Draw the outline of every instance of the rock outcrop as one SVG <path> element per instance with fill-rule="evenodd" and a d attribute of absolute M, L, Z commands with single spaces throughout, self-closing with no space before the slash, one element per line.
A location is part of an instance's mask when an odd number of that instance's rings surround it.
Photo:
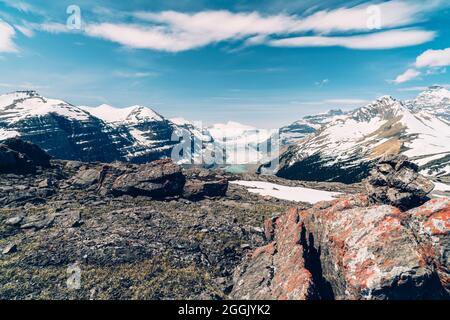
<path fill-rule="evenodd" d="M 16 138 L 11 138 L 2 142 L 2 144 L 6 145 L 8 148 L 24 155 L 33 162 L 34 165 L 46 168 L 50 168 L 50 160 L 51 158 L 49 154 L 36 145 L 32 143 Z"/>
<path fill-rule="evenodd" d="M 264 293 L 263 297 L 268 299 L 317 297 L 324 299 L 430 299 L 449 298 L 449 267 L 450 200 L 446 198 L 430 201 L 421 207 L 405 212 L 388 205 L 372 205 L 366 196 L 361 195 L 317 204 L 312 209 L 300 211 L 294 209 L 285 214 L 266 223 L 266 236 L 274 238 L 267 246 L 256 250 L 243 264 L 235 276 L 232 298 L 241 299 L 248 299 Z M 309 295 L 290 295 L 291 292 L 305 292 L 306 279 L 313 279 L 307 288 L 314 288 L 315 292 Z M 278 278 L 291 283 L 286 286 L 280 285 Z M 273 261 L 281 261 L 280 265 L 274 266 Z M 302 279 L 297 281 L 289 282 L 290 278 Z M 271 258 L 261 258 L 261 253 Z M 268 270 L 273 273 L 264 277 Z"/>
<path fill-rule="evenodd" d="M 50 156 L 44 151 L 35 145 L 34 144 L 18 139 L 14 138 L 3 141 L 0 145 L 0 173 L 17 173 L 22 174 L 35 172 L 37 167 L 41 167 L 46 168 L 50 167 Z"/>
<path fill-rule="evenodd" d="M 306 300 L 314 297 L 313 275 L 305 268 L 304 249 L 300 243 L 301 231 L 301 224 L 298 223 L 298 216 L 297 211 L 293 209 L 275 221 L 270 218 L 270 224 L 275 223 L 276 227 L 273 241 L 265 246 L 259 248 L 252 253 L 249 259 L 244 262 L 235 272 L 236 281 L 230 296 L 235 299 L 248 299 L 267 300 L 272 299 L 281 300 Z"/>
<path fill-rule="evenodd" d="M 217 174 L 208 170 L 197 168 L 184 171 L 187 179 L 184 188 L 183 193 L 183 197 L 194 200 L 199 199 L 206 197 L 220 197 L 225 195 L 227 191 L 228 187 L 228 182 L 227 178 L 219 174 Z"/>
<path fill-rule="evenodd" d="M 405 210 L 418 206 L 430 199 L 426 196 L 433 190 L 434 185 L 431 181 L 418 173 L 418 166 L 408 160 L 407 156 L 401 155 L 386 155 L 379 160 L 374 169 L 372 169 L 371 174 L 365 182 L 366 189 L 370 199 L 377 203 L 389 204 L 399 208 Z"/>
<path fill-rule="evenodd" d="M 185 182 L 185 178 L 179 166 L 174 163 L 169 159 L 163 159 L 139 166 L 137 172 L 126 173 L 118 177 L 114 182 L 112 186 L 112 194 L 117 195 L 144 196 L 156 198 L 163 198 L 173 196 L 181 195 Z"/>

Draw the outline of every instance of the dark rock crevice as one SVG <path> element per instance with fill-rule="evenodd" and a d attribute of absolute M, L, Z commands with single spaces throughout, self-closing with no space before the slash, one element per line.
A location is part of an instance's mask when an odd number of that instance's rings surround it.
<path fill-rule="evenodd" d="M 320 245 L 316 250 L 314 241 L 314 237 L 312 233 L 308 233 L 304 225 L 302 225 L 301 232 L 300 241 L 299 243 L 303 248 L 304 267 L 312 274 L 313 282 L 315 293 L 314 298 L 322 300 L 334 300 L 335 298 L 331 284 L 324 278 L 322 266 L 321 254 L 322 254 Z"/>

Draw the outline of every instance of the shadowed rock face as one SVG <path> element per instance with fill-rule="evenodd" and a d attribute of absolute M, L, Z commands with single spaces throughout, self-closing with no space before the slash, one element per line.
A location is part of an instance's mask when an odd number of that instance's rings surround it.
<path fill-rule="evenodd" d="M 36 145 L 16 138 L 9 138 L 1 143 L 5 145 L 10 149 L 23 154 L 27 157 L 32 161 L 34 165 L 40 166 L 46 168 L 50 167 L 50 159 L 51 159 L 50 155 Z"/>
<path fill-rule="evenodd" d="M 450 248 L 448 237 L 450 230 L 450 200 L 445 198 L 428 202 L 423 206 L 407 212 L 402 212 L 397 208 L 386 205 L 371 205 L 367 197 L 362 195 L 330 202 L 319 203 L 311 209 L 303 211 L 291 210 L 273 221 L 266 222 L 266 235 L 273 235 L 273 240 L 265 247 L 258 249 L 245 260 L 244 264 L 235 275 L 232 297 L 239 299 L 246 299 L 263 292 L 266 299 L 307 299 L 313 297 L 343 299 L 420 299 L 449 298 L 449 265 L 448 252 Z M 306 288 L 313 288 L 312 294 L 290 295 L 291 292 L 306 292 Z M 267 270 L 272 270 L 272 274 L 263 281 L 258 281 Z M 280 261 L 280 265 L 274 265 L 273 261 Z M 298 281 L 289 282 L 290 278 Z"/>
<path fill-rule="evenodd" d="M 418 173 L 418 166 L 408 160 L 407 156 L 401 155 L 387 155 L 380 159 L 380 160 L 372 171 L 370 177 L 364 182 L 370 199 L 375 202 L 392 205 L 401 209 L 406 210 L 421 205 L 430 199 L 426 196 L 434 189 L 434 184 L 429 180 Z"/>
<path fill-rule="evenodd" d="M 4 141 L 0 146 L 0 173 L 31 173 L 35 172 L 37 166 L 45 168 L 50 167 L 50 156 L 44 151 L 35 145 L 34 144 L 13 138 Z"/>

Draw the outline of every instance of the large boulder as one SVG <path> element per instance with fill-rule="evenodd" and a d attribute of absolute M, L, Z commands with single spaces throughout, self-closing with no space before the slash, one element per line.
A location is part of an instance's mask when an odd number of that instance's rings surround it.
<path fill-rule="evenodd" d="M 135 172 L 125 173 L 117 178 L 112 185 L 112 193 L 116 196 L 126 195 L 135 196 L 145 196 L 155 198 L 163 198 L 182 195 L 183 189 L 185 182 L 185 177 L 182 173 L 181 168 L 169 159 L 165 159 L 138 166 Z"/>
<path fill-rule="evenodd" d="M 282 293 L 267 289 L 267 282 L 251 282 L 247 287 L 251 289 L 251 293 L 264 292 L 267 299 L 318 297 L 324 299 L 449 299 L 449 267 L 450 199 L 446 198 L 431 201 L 418 208 L 404 212 L 395 207 L 387 205 L 373 205 L 367 196 L 359 195 L 330 202 L 317 203 L 312 209 L 300 211 L 294 209 L 279 217 L 265 223 L 267 237 L 275 239 L 269 244 L 276 249 L 271 256 L 275 257 L 283 252 L 290 252 L 275 266 L 266 264 L 272 273 L 270 279 L 287 279 L 292 278 L 305 279 L 306 270 L 311 274 L 313 294 L 302 297 L 288 295 L 295 290 L 304 291 L 304 281 L 294 282 L 284 288 L 272 280 L 269 287 L 276 286 Z M 245 261 L 234 281 L 233 298 L 251 297 L 251 294 L 238 294 L 246 291 L 241 287 L 251 279 L 257 280 L 254 269 L 262 264 L 261 260 L 253 259 L 253 262 Z M 294 265 L 290 258 L 302 251 L 302 259 L 298 258 Z M 254 256 L 261 251 L 267 252 L 267 246 L 255 251 Z M 264 268 L 259 268 L 258 273 L 263 274 Z M 292 241 L 279 241 L 287 237 Z M 288 231 L 295 228 L 295 232 Z"/>
<path fill-rule="evenodd" d="M 434 189 L 434 184 L 428 179 L 418 173 L 418 166 L 408 160 L 407 156 L 401 155 L 385 155 L 378 162 L 368 178 L 364 183 L 368 194 L 370 198 L 373 202 L 392 205 L 406 211 L 411 208 L 419 206 L 430 199 L 426 196 Z"/>
<path fill-rule="evenodd" d="M 422 206 L 418 208 L 413 209 L 408 212 L 408 224 L 412 229 L 419 240 L 422 247 L 424 258 L 430 263 L 434 264 L 441 283 L 450 297 L 450 202 L 448 198 L 432 199 Z"/>
<path fill-rule="evenodd" d="M 83 168 L 74 175 L 69 181 L 69 183 L 73 186 L 80 188 L 88 188 L 94 185 L 99 182 L 100 176 L 101 171 L 97 169 L 93 168 Z"/>
<path fill-rule="evenodd" d="M 218 197 L 223 196 L 226 194 L 228 187 L 228 179 L 223 176 L 212 171 L 198 168 L 194 168 L 185 171 L 184 173 L 187 179 L 184 188 L 183 192 L 183 196 L 188 199 L 199 199 L 207 197 Z"/>

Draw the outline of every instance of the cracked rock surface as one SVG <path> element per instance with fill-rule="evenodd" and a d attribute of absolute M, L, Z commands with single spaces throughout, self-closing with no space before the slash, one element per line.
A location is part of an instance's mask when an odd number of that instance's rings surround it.
<path fill-rule="evenodd" d="M 235 273 L 234 286 L 231 296 L 237 299 L 247 299 L 262 292 L 267 299 L 297 299 L 301 296 L 289 296 L 292 291 L 306 292 L 305 286 L 314 288 L 315 292 L 311 295 L 302 295 L 303 300 L 312 297 L 327 299 L 449 299 L 449 264 L 450 200 L 446 198 L 431 200 L 420 207 L 404 212 L 392 206 L 386 205 L 372 205 L 366 195 L 359 195 L 328 202 L 319 203 L 309 210 L 292 209 L 280 217 L 265 224 L 270 227 L 275 222 L 274 230 L 266 232 L 274 234 L 273 241 L 249 255 L 240 269 Z M 289 281 L 291 274 L 286 274 L 286 270 L 295 271 L 298 281 L 294 284 L 283 287 L 283 281 Z M 258 275 L 265 274 L 268 269 L 273 271 L 262 281 L 256 282 Z M 281 267 L 273 263 L 279 259 L 283 261 Z M 286 251 L 291 258 L 297 254 L 297 260 L 285 257 Z M 261 260 L 261 252 L 268 256 Z M 292 236 L 288 230 L 296 230 Z M 290 241 L 284 241 L 285 237 L 289 237 Z"/>

